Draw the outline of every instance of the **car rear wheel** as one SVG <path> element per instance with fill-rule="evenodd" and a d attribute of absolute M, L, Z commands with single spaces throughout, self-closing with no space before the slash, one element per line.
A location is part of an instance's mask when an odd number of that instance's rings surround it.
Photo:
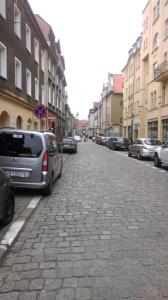
<path fill-rule="evenodd" d="M 4 213 L 3 217 L 0 222 L 1 225 L 4 226 L 8 224 L 12 221 L 14 215 L 15 207 L 15 201 L 14 194 L 15 193 L 11 192 L 8 197 L 6 204 Z"/>
<path fill-rule="evenodd" d="M 141 160 L 142 158 L 140 152 L 138 152 L 137 155 L 138 160 Z"/>
<path fill-rule="evenodd" d="M 128 151 L 128 157 L 131 157 L 132 155 L 129 149 Z"/>
<path fill-rule="evenodd" d="M 53 187 L 53 175 L 52 175 L 49 182 L 47 186 L 44 190 L 44 195 L 51 195 Z"/>
<path fill-rule="evenodd" d="M 154 166 L 157 167 L 161 167 L 161 162 L 157 154 L 154 156 Z"/>

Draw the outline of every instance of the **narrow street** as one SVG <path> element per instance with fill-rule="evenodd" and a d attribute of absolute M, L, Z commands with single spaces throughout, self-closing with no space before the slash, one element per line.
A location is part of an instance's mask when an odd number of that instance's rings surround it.
<path fill-rule="evenodd" d="M 52 299 L 61 300 L 117 300 L 121 299 L 140 300 L 157 300 L 168 299 L 168 200 L 167 193 L 168 169 L 158 169 L 153 167 L 153 162 L 145 160 L 141 161 L 128 157 L 126 152 L 111 151 L 107 148 L 90 142 L 86 143 L 78 143 L 78 153 L 69 155 L 64 164 L 63 175 L 55 184 L 52 196 L 42 198 L 36 209 L 27 222 L 17 239 L 4 258 L 0 270 L 0 300 L 10 299 L 15 300 L 48 300 Z"/>

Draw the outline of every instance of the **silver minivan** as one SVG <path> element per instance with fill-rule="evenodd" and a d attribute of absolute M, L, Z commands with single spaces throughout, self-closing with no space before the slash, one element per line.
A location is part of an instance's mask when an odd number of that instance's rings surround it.
<path fill-rule="evenodd" d="M 0 128 L 0 166 L 12 179 L 14 187 L 23 188 L 28 188 L 42 190 L 47 195 L 51 194 L 54 181 L 61 176 L 62 172 L 62 167 L 63 163 L 62 156 L 62 152 L 57 142 L 56 136 L 52 132 L 47 132 L 27 131 L 8 128 Z"/>

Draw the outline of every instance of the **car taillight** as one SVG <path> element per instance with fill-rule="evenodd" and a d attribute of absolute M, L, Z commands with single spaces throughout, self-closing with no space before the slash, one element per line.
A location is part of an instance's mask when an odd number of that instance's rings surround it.
<path fill-rule="evenodd" d="M 44 154 L 42 164 L 42 171 L 48 171 L 48 154 L 47 150 Z"/>
<path fill-rule="evenodd" d="M 143 149 L 147 149 L 147 147 L 143 145 L 139 146 Z"/>

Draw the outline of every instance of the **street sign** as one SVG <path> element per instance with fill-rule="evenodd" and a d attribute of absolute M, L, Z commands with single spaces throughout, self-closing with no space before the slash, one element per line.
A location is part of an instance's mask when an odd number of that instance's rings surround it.
<path fill-rule="evenodd" d="M 36 117 L 41 119 L 42 118 L 46 117 L 47 113 L 47 107 L 46 109 L 45 105 L 41 104 L 37 104 L 39 105 L 36 105 L 34 109 L 34 113 Z"/>

